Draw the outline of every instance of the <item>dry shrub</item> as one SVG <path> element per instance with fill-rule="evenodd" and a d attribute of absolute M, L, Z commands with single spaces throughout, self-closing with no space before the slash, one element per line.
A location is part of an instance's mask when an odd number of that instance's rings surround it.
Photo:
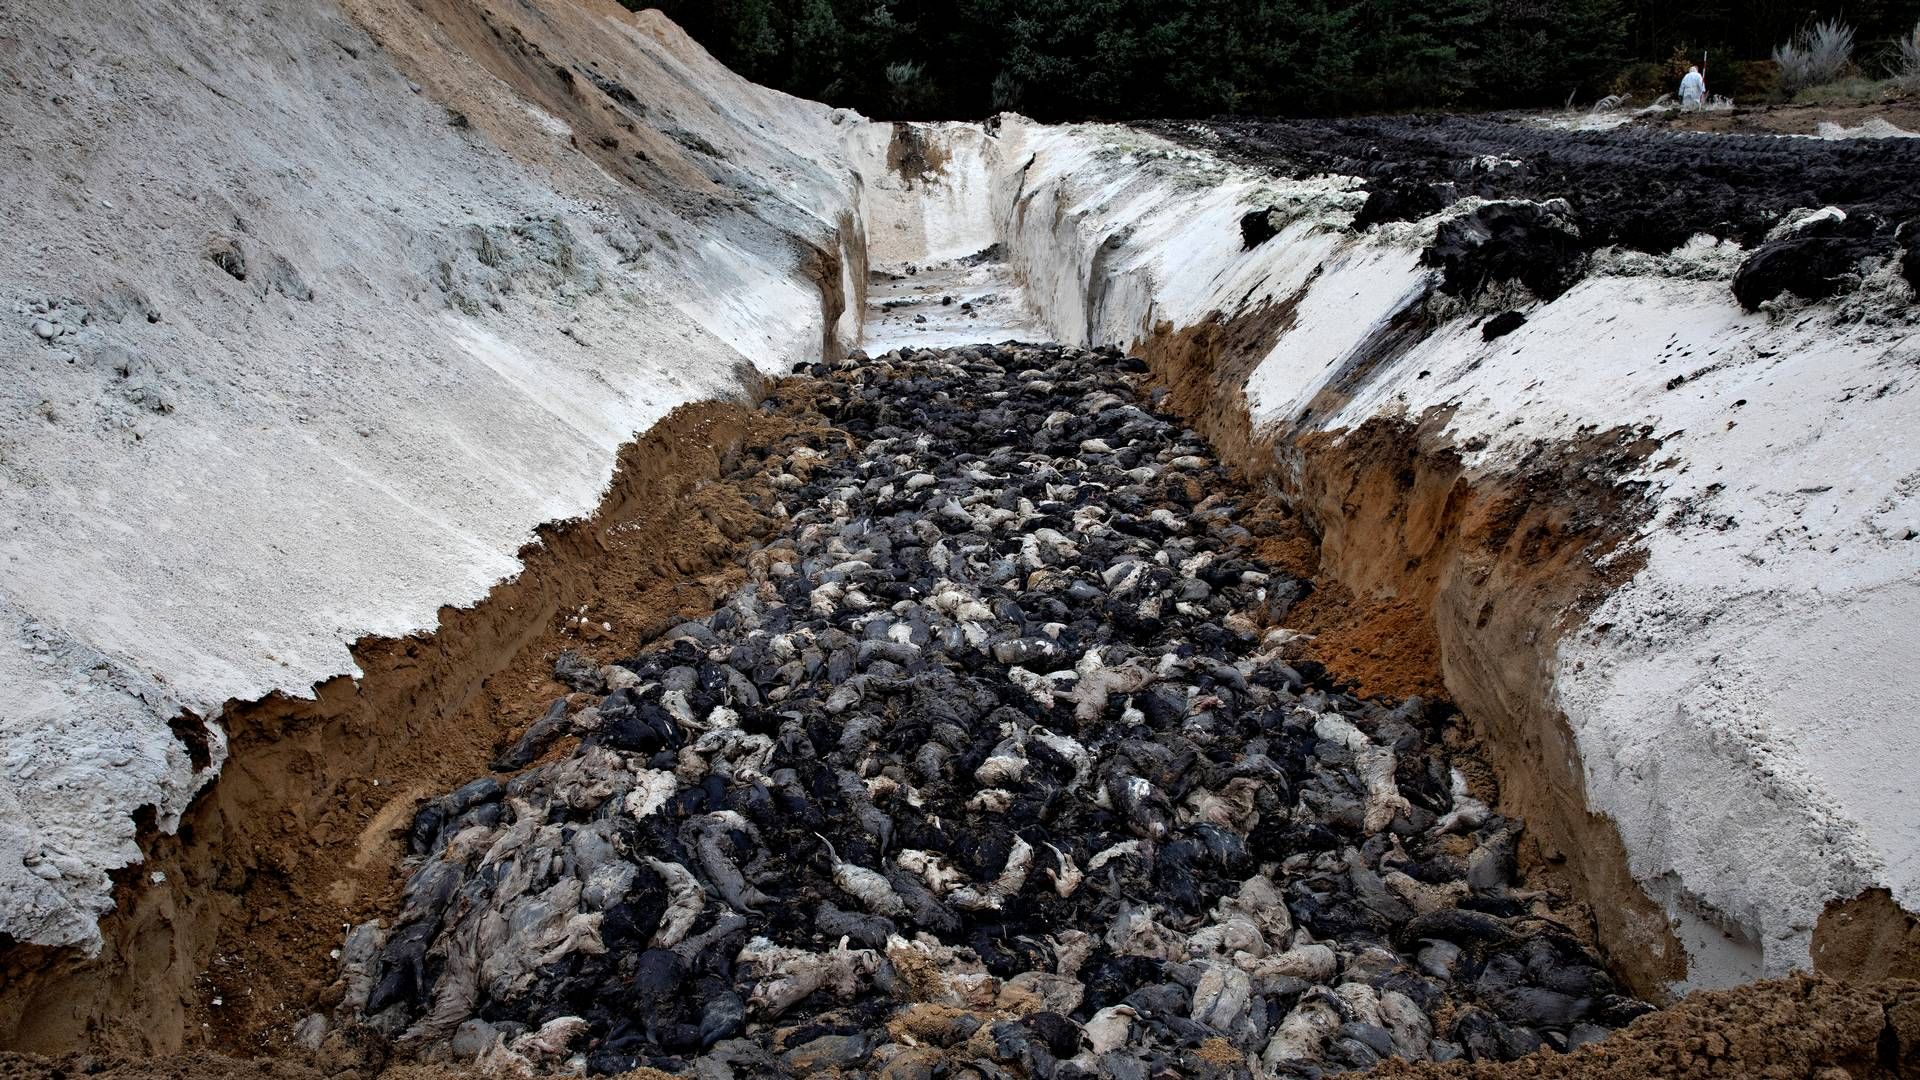
<path fill-rule="evenodd" d="M 1774 48 L 1773 58 L 1780 68 L 1780 88 L 1789 95 L 1835 81 L 1851 63 L 1855 36 L 1854 28 L 1835 19 L 1826 19 L 1804 28 L 1790 40 Z"/>
<path fill-rule="evenodd" d="M 1916 23 L 1912 33 L 1895 40 L 1891 77 L 1903 89 L 1920 92 L 1920 23 Z"/>

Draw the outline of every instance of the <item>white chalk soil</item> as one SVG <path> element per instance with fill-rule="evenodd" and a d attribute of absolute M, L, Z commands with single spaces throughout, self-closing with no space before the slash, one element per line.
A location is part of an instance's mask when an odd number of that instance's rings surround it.
<path fill-rule="evenodd" d="M 413 51 L 409 69 L 333 3 L 199 4 L 37 4 L 13 11 L 4 43 L 0 198 L 10 209 L 0 286 L 0 672 L 0 930 L 24 942 L 94 948 L 112 890 L 105 871 L 138 861 L 134 816 L 145 806 L 166 831 L 224 757 L 218 730 L 198 767 L 170 726 L 183 710 L 216 717 L 227 700 L 293 693 L 354 669 L 350 642 L 434 628 L 441 605 L 469 605 L 516 570 L 534 524 L 589 512 L 612 472 L 615 448 L 682 402 L 738 393 L 742 366 L 774 374 L 819 354 L 831 317 L 801 265 L 808 247 L 838 247 L 837 222 L 854 198 L 831 110 L 753 87 L 717 66 L 663 18 L 553 4 L 543 25 L 553 55 L 620 86 L 644 87 L 655 134 L 644 152 L 665 174 L 642 190 L 576 149 L 577 125 L 622 104 L 597 89 L 589 101 L 537 100 L 435 42 L 445 34 L 404 5 L 367 4 L 359 15 Z M 857 304 L 836 328 L 844 340 L 858 335 Z"/>
<path fill-rule="evenodd" d="M 470 604 L 511 574 L 535 524 L 590 510 L 623 442 L 680 403 L 738 392 L 745 372 L 777 373 L 836 348 L 931 345 L 1011 337 L 1122 345 L 1267 303 L 1295 302 L 1298 318 L 1245 386 L 1256 423 L 1297 423 L 1305 405 L 1371 331 L 1425 290 L 1417 250 L 1432 221 L 1356 236 L 1347 227 L 1364 196 L 1353 177 L 1279 181 L 1134 131 L 1100 125 L 884 125 L 756 87 L 725 71 L 667 21 L 596 0 L 485 4 L 544 58 L 511 62 L 471 23 L 438 22 L 400 0 L 248 4 L 72 2 L 18 7 L 0 44 L 0 201 L 10 208 L 0 301 L 0 931 L 22 942 L 96 948 L 113 870 L 138 861 L 137 814 L 167 830 L 224 759 L 216 724 L 198 760 L 173 729 L 179 717 L 353 673 L 351 641 L 434 628 L 440 606 Z M 1555 692 L 1576 738 L 1593 809 L 1616 820 L 1637 880 L 1665 905 L 1690 952 L 1689 984 L 1726 984 L 1807 965 L 1809 935 L 1825 904 L 1878 884 L 1920 909 L 1920 730 L 1909 715 L 1920 684 L 1920 505 L 1916 332 L 1907 285 L 1885 274 L 1837 303 L 1742 314 L 1726 289 L 1726 264 L 1681 253 L 1669 261 L 1619 258 L 1505 338 L 1484 343 L 1467 311 L 1375 373 L 1339 413 L 1310 421 L 1329 434 L 1444 404 L 1474 469 L 1497 474 L 1537 444 L 1619 425 L 1649 425 L 1664 441 L 1643 475 L 1656 501 L 1643 570 L 1564 640 Z M 1239 217 L 1271 206 L 1281 235 L 1243 250 Z M 965 261 L 998 243 L 1001 261 Z"/>

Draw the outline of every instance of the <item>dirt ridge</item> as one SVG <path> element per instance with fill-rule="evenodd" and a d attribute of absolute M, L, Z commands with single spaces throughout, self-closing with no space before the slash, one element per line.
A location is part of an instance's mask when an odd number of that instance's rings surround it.
<path fill-rule="evenodd" d="M 352 648 L 361 678 L 338 677 L 316 687 L 311 701 L 282 697 L 229 703 L 219 720 L 229 733 L 231 756 L 223 774 L 193 803 L 176 835 L 143 832 L 145 861 L 118 875 L 115 910 L 102 922 L 107 945 L 100 957 L 16 944 L 0 946 L 0 1047 L 61 1052 L 80 1045 L 131 1053 L 169 1053 L 207 1042 L 237 1050 L 269 1049 L 258 1034 L 272 1026 L 285 1033 L 298 1018 L 287 1003 L 319 995 L 334 977 L 327 956 L 342 923 L 370 916 L 398 881 L 393 872 L 399 852 L 387 831 L 410 817 L 417 796 L 482 772 L 495 743 L 528 722 L 563 689 L 550 681 L 550 653 L 563 646 L 594 654 L 599 625 L 618 620 L 623 637 L 665 630 L 680 609 L 722 587 L 735 553 L 767 524 L 741 492 L 716 483 L 742 454 L 786 434 L 791 424 L 734 400 L 684 405 L 622 448 L 610 486 L 592 517 L 546 525 L 519 554 L 525 569 L 469 609 L 443 608 L 437 630 L 399 639 L 366 637 Z"/>
<path fill-rule="evenodd" d="M 1500 781 L 1504 811 L 1526 820 L 1534 866 L 1562 875 L 1594 912 L 1603 953 L 1638 994 L 1659 1001 L 1684 973 L 1685 954 L 1660 909 L 1634 881 L 1612 820 L 1589 812 L 1567 721 L 1549 706 L 1558 637 L 1638 565 L 1631 556 L 1601 560 L 1627 547 L 1647 511 L 1638 491 L 1614 478 L 1658 446 L 1641 432 L 1599 432 L 1580 446 L 1544 446 L 1510 475 L 1472 475 L 1444 433 L 1451 415 L 1444 409 L 1413 418 L 1371 420 L 1356 431 L 1317 432 L 1299 424 L 1255 431 L 1243 389 L 1253 366 L 1292 325 L 1291 304 L 1209 319 L 1179 332 L 1164 324 L 1137 346 L 1163 382 L 1175 409 L 1210 438 L 1226 459 L 1269 485 L 1317 534 L 1321 578 L 1351 592 L 1347 603 L 1302 606 L 1299 629 L 1318 635 L 1312 655 L 1357 681 L 1363 692 L 1436 693 L 1451 697 L 1475 723 Z"/>

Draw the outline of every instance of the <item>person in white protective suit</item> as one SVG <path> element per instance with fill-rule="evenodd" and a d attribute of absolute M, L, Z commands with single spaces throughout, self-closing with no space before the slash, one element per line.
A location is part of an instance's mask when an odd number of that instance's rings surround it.
<path fill-rule="evenodd" d="M 1698 67 L 1693 65 L 1682 79 L 1679 90 L 1682 107 L 1689 109 L 1698 109 L 1704 106 L 1706 93 L 1704 79 Z"/>

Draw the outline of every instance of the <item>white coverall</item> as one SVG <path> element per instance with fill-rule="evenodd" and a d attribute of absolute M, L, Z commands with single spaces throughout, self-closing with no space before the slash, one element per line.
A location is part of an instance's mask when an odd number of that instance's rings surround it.
<path fill-rule="evenodd" d="M 1705 86 L 1704 79 L 1697 67 L 1692 67 L 1681 82 L 1679 92 L 1683 108 L 1696 109 L 1702 107 L 1705 99 Z"/>

